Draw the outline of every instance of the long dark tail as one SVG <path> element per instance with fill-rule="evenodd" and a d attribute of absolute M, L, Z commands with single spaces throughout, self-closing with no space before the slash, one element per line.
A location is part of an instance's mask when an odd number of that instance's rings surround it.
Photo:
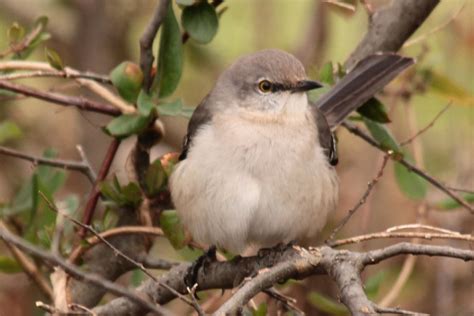
<path fill-rule="evenodd" d="M 378 92 L 401 72 L 414 63 L 414 59 L 405 57 L 392 53 L 382 53 L 371 55 L 362 60 L 327 93 L 320 98 L 315 104 L 325 116 L 330 127 L 333 128 L 339 124 L 353 111 L 362 105 Z"/>

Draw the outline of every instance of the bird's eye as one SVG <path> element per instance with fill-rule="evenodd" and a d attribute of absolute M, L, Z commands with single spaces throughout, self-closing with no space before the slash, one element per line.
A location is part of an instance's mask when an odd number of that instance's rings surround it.
<path fill-rule="evenodd" d="M 271 82 L 267 80 L 263 80 L 259 82 L 258 85 L 259 90 L 264 93 L 267 93 L 272 91 L 273 86 Z"/>

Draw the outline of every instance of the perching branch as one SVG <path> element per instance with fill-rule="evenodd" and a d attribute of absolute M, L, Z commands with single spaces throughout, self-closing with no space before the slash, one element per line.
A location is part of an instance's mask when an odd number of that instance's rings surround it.
<path fill-rule="evenodd" d="M 290 278 L 301 279 L 318 274 L 329 274 L 336 283 L 340 291 L 342 301 L 354 315 L 365 315 L 364 311 L 375 313 L 377 307 L 367 299 L 363 291 L 359 275 L 362 270 L 367 266 L 392 257 L 407 254 L 450 257 L 468 261 L 474 261 L 474 251 L 459 249 L 447 246 L 420 245 L 409 243 L 400 243 L 388 247 L 366 252 L 356 252 L 345 250 L 336 250 L 325 246 L 308 250 L 297 248 L 288 248 L 284 250 L 272 250 L 253 257 L 238 257 L 228 262 L 212 262 L 199 271 L 197 281 L 201 290 L 216 288 L 223 289 L 233 288 L 248 276 L 257 275 L 238 290 L 236 294 L 215 313 L 219 314 L 237 309 L 259 292 L 279 282 Z M 110 313 L 136 315 L 144 314 L 146 310 L 124 298 L 119 298 L 94 309 L 100 316 Z M 161 277 L 157 280 L 166 283 L 182 293 L 186 293 L 186 286 L 184 282 L 184 277 L 190 265 L 184 262 Z M 174 298 L 172 294 L 150 281 L 147 281 L 137 289 L 147 294 L 157 302 L 163 304 Z"/>

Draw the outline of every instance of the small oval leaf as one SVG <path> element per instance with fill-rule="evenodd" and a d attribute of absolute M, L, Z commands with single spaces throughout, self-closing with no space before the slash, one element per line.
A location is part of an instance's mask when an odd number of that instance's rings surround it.
<path fill-rule="evenodd" d="M 363 116 L 372 120 L 373 121 L 380 123 L 390 123 L 391 121 L 389 118 L 384 105 L 376 98 L 371 98 L 365 103 L 360 107 L 356 111 Z"/>
<path fill-rule="evenodd" d="M 390 132 L 385 126 L 364 117 L 363 116 L 363 120 L 366 126 L 370 133 L 379 144 L 386 150 L 392 150 L 394 153 L 401 154 L 400 148 L 398 144 L 393 137 Z"/>
<path fill-rule="evenodd" d="M 112 120 L 105 128 L 105 132 L 112 136 L 119 138 L 124 138 L 130 135 L 135 134 L 139 132 L 145 128 L 150 122 L 150 118 L 146 116 L 143 116 L 135 114 L 126 114 L 118 117 Z"/>
<path fill-rule="evenodd" d="M 167 14 L 164 20 L 162 27 L 159 49 L 158 60 L 157 74 L 155 77 L 153 85 L 153 91 L 158 93 L 159 97 L 162 98 L 168 96 L 173 93 L 177 86 L 181 77 L 183 62 L 183 53 L 181 35 L 180 29 L 171 5 L 169 5 Z"/>
<path fill-rule="evenodd" d="M 399 162 L 395 162 L 394 169 L 396 179 L 398 185 L 400 189 L 405 195 L 411 199 L 415 200 L 419 200 L 423 199 L 426 195 L 427 191 L 427 184 L 425 180 L 418 175 L 412 172 Z M 407 155 L 405 155 L 405 159 L 408 159 Z"/>
<path fill-rule="evenodd" d="M 175 249 L 181 249 L 187 245 L 187 240 L 183 225 L 180 221 L 175 210 L 164 210 L 160 215 L 160 225 L 165 235 Z"/>
<path fill-rule="evenodd" d="M 183 9 L 182 18 L 181 16 L 183 26 L 190 36 L 193 39 L 200 43 L 204 44 L 208 43 L 213 39 L 217 32 L 219 23 L 217 14 L 215 8 L 210 4 L 206 2 L 208 1 L 203 1 L 191 6 L 188 6 Z"/>
<path fill-rule="evenodd" d="M 50 65 L 54 68 L 58 70 L 62 70 L 64 69 L 64 65 L 62 61 L 62 60 L 57 52 L 53 50 L 46 47 L 45 48 L 45 54 L 48 61 Z"/>

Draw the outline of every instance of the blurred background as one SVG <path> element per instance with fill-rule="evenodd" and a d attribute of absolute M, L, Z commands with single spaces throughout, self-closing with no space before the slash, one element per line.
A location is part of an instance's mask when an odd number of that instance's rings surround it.
<path fill-rule="evenodd" d="M 427 131 L 403 148 L 410 153 L 417 165 L 450 186 L 474 191 L 474 0 L 450 0 L 441 2 L 401 53 L 417 58 L 420 63 L 388 87 L 381 99 L 387 107 L 392 123 L 387 125 L 397 140 L 404 141 L 427 125 L 448 103 L 452 104 Z M 326 62 L 343 63 L 365 33 L 368 23 L 367 10 L 358 1 L 354 12 L 326 2 L 310 0 L 227 0 L 221 7 L 228 7 L 220 19 L 217 36 L 209 45 L 203 46 L 190 40 L 185 46 L 184 72 L 178 89 L 170 99 L 181 98 L 187 106 L 196 106 L 212 87 L 221 71 L 240 55 L 271 47 L 283 49 L 296 55 L 305 65 L 310 77 L 317 79 L 319 71 Z M 8 47 L 7 31 L 13 22 L 29 26 L 41 14 L 49 17 L 48 31 L 52 36 L 47 45 L 57 51 L 66 65 L 77 69 L 106 74 L 124 59 L 138 62 L 139 47 L 138 40 L 154 9 L 156 1 L 146 0 L 129 1 L 125 0 L 1 0 L 0 5 L 0 51 Z M 388 300 L 390 305 L 435 315 L 474 315 L 474 264 L 452 259 L 399 257 L 366 270 L 363 277 L 375 284 L 374 301 Z M 19 135 L 2 144 L 39 156 L 46 148 L 54 148 L 62 159 L 80 159 L 75 146 L 80 143 L 97 171 L 110 139 L 100 128 L 110 121 L 108 117 L 59 106 L 29 98 L 14 100 L 0 94 L 0 121 L 12 121 L 20 128 Z M 391 226 L 419 222 L 466 233 L 474 233 L 474 217 L 461 208 L 446 209 L 440 206 L 447 197 L 430 185 L 423 199 L 407 196 L 400 187 L 393 172 L 393 163 L 389 162 L 382 178 L 366 202 L 338 236 L 346 237 L 384 230 Z M 338 211 L 332 215 L 322 238 L 330 233 L 338 221 L 357 203 L 380 168 L 383 154 L 341 128 L 338 132 L 340 162 L 338 168 L 341 184 L 341 195 Z M 0 273 L 0 315 L 41 315 L 33 306 L 39 294 L 24 273 Z M 336 293 L 324 277 L 316 277 L 283 289 L 298 299 L 300 306 L 311 315 L 343 315 L 344 311 L 337 304 Z M 24 180 L 34 172 L 33 164 L 0 155 L 0 204 L 10 201 Z M 166 139 L 153 151 L 153 157 L 178 150 L 187 124 L 185 118 L 165 117 Z M 91 187 L 85 178 L 78 173 L 68 173 L 65 186 L 55 195 L 59 199 L 75 196 L 80 211 Z M 20 82 L 43 89 L 54 88 L 73 95 L 88 93 L 77 85 L 65 84 L 62 79 L 25 79 Z M 133 140 L 127 140 L 121 146 L 110 173 L 127 179 L 126 164 Z M 393 240 L 368 242 L 351 248 L 363 250 L 390 244 Z M 161 255 L 164 248 L 173 258 L 180 258 L 165 241 L 159 241 Z M 42 50 L 38 49 L 29 60 L 46 61 Z M 388 1 L 366 0 L 375 9 Z M 412 87 L 409 98 L 399 97 L 407 86 Z M 421 79 L 428 72 L 434 79 L 427 83 Z M 0 255 L 8 255 L 6 248 L 0 242 Z"/>

